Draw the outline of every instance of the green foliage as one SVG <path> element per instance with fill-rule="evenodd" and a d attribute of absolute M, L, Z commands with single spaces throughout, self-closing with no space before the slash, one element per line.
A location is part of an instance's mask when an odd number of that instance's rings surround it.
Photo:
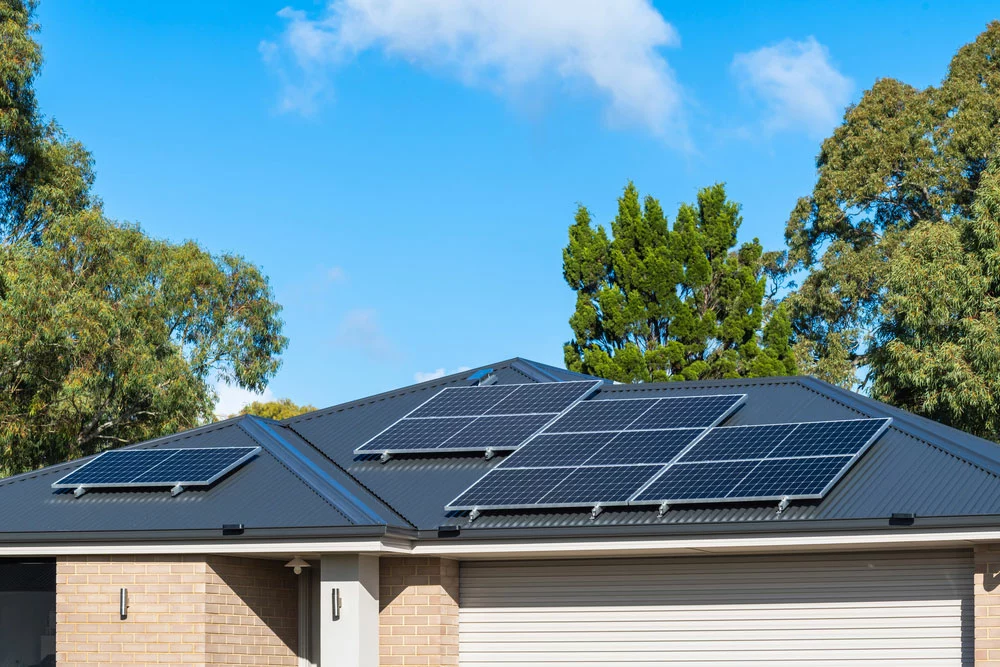
<path fill-rule="evenodd" d="M 739 205 L 728 200 L 722 184 L 700 190 L 695 205 L 682 205 L 671 228 L 657 199 L 647 196 L 642 202 L 635 186 L 629 182 L 618 202 L 618 214 L 611 225 L 611 239 L 603 227 L 593 227 L 589 211 L 581 205 L 569 230 L 569 243 L 563 252 L 564 279 L 577 294 L 577 305 L 569 322 L 576 338 L 565 345 L 566 368 L 622 382 L 635 382 L 791 374 L 795 372 L 794 354 L 789 342 L 791 324 L 783 308 L 775 309 L 762 329 L 765 317 L 766 266 L 774 254 L 765 254 L 758 240 L 736 247 L 740 222 Z"/>
<path fill-rule="evenodd" d="M 310 412 L 315 411 L 315 407 L 311 405 L 298 405 L 286 398 L 269 401 L 255 401 L 245 406 L 240 412 L 240 414 L 248 414 L 275 420 L 282 420 Z"/>
<path fill-rule="evenodd" d="M 106 220 L 99 201 L 89 191 L 93 178 L 89 153 L 37 113 L 33 82 L 41 63 L 39 47 L 32 38 L 34 2 L 7 1 L 0 3 L 0 177 L 0 475 L 14 473 L 186 428 L 210 418 L 215 397 L 209 383 L 213 377 L 253 390 L 261 390 L 279 367 L 278 356 L 287 343 L 268 282 L 258 268 L 236 255 L 213 256 L 193 242 L 174 244 L 149 238 L 137 227 Z"/>
<path fill-rule="evenodd" d="M 879 80 L 855 107 L 848 108 L 843 122 L 823 144 L 818 161 L 818 179 L 811 196 L 799 201 L 787 225 L 789 271 L 810 270 L 800 287 L 785 302 L 795 327 L 796 351 L 804 369 L 845 386 L 859 383 L 877 398 L 981 435 L 997 438 L 1000 389 L 1000 338 L 997 309 L 1000 296 L 1000 168 L 996 159 L 1000 125 L 1000 22 L 994 22 L 972 43 L 959 49 L 941 86 L 918 90 L 892 79 Z"/>

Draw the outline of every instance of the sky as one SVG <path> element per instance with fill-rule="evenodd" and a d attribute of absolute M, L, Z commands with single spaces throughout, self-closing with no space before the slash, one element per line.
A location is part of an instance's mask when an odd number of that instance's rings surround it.
<path fill-rule="evenodd" d="M 596 222 L 609 224 L 626 181 L 658 198 L 669 215 L 702 187 L 721 181 L 743 210 L 742 241 L 758 237 L 767 249 L 782 247 L 784 223 L 797 198 L 810 193 L 819 145 L 851 103 L 879 78 L 893 77 L 919 87 L 939 83 L 953 54 L 1000 14 L 995 2 L 764 2 L 667 3 L 644 0 L 276 0 L 137 2 L 129 0 L 41 0 L 38 17 L 46 63 L 37 85 L 41 108 L 92 151 L 97 165 L 96 190 L 111 217 L 138 223 L 151 235 L 176 241 L 194 239 L 213 252 L 236 252 L 261 266 L 270 278 L 291 342 L 265 395 L 323 407 L 516 355 L 560 366 L 575 297 L 561 275 L 561 252 L 578 203 L 589 207 Z M 219 413 L 233 413 L 253 396 L 221 385 Z"/>

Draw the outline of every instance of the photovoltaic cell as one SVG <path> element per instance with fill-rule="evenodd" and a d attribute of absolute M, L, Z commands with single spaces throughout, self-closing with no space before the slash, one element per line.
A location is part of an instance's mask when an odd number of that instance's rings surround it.
<path fill-rule="evenodd" d="M 768 455 L 769 459 L 793 456 L 841 455 L 852 454 L 858 449 L 858 443 L 867 442 L 884 425 L 884 420 L 863 419 L 859 420 L 812 423 L 803 423 L 785 440 L 779 444 Z"/>
<path fill-rule="evenodd" d="M 167 484 L 190 483 L 206 483 L 250 453 L 255 448 L 201 448 L 197 449 L 178 450 L 175 454 L 132 480 L 136 484 Z"/>
<path fill-rule="evenodd" d="M 405 419 L 398 422 L 391 428 L 378 435 L 365 445 L 365 449 L 376 451 L 434 450 L 444 442 L 474 421 L 475 417 L 453 417 L 436 419 Z"/>
<path fill-rule="evenodd" d="M 449 387 L 444 389 L 431 400 L 425 403 L 407 416 L 411 418 L 426 417 L 469 416 L 478 416 L 483 414 L 490 408 L 511 394 L 517 389 L 518 385 L 492 385 L 483 387 Z"/>
<path fill-rule="evenodd" d="M 575 381 L 512 385 L 493 385 L 481 387 L 449 387 L 442 390 L 385 430 L 355 449 L 355 453 L 402 454 L 503 450 L 515 449 L 565 409 L 596 389 L 602 383 L 598 381 Z"/>
<path fill-rule="evenodd" d="M 452 505 L 459 507 L 494 506 L 498 505 L 523 506 L 536 504 L 543 496 L 571 473 L 573 469 L 565 468 L 535 468 L 531 469 L 515 469 L 507 470 L 495 469 L 485 478 L 452 501 Z"/>
<path fill-rule="evenodd" d="M 596 386 L 594 382 L 589 381 L 583 382 L 575 381 L 516 385 L 518 390 L 483 413 L 488 415 L 505 414 L 532 414 L 537 413 L 556 414 L 561 412 L 592 390 Z"/>
<path fill-rule="evenodd" d="M 640 503 L 657 503 L 668 501 L 716 500 L 725 499 L 733 486 L 757 465 L 759 461 L 722 461 L 724 462 L 675 464 L 666 469 L 665 473 L 639 494 L 634 500 Z"/>
<path fill-rule="evenodd" d="M 620 431 L 626 428 L 656 403 L 659 399 L 626 399 L 624 400 L 593 400 L 580 402 L 545 429 L 545 433 L 561 433 L 607 431 Z"/>
<path fill-rule="evenodd" d="M 585 467 L 576 469 L 552 490 L 541 498 L 538 504 L 555 505 L 565 504 L 574 505 L 586 505 L 622 503 L 628 500 L 661 466 L 654 465 L 646 466 Z"/>
<path fill-rule="evenodd" d="M 795 424 L 725 427 L 713 428 L 681 458 L 681 462 L 716 461 L 738 459 L 753 459 L 764 458 L 781 442 L 799 426 Z"/>
<path fill-rule="evenodd" d="M 586 460 L 586 465 L 647 464 L 657 464 L 664 465 L 670 462 L 689 444 L 702 433 L 702 429 L 678 429 L 676 430 L 626 432 L 619 434 L 590 458 Z"/>
<path fill-rule="evenodd" d="M 721 416 L 726 415 L 744 400 L 745 396 L 741 394 L 731 395 L 692 397 L 662 398 L 627 428 L 631 430 L 679 428 L 706 428 L 717 424 Z"/>
<path fill-rule="evenodd" d="M 480 417 L 442 443 L 437 449 L 443 451 L 451 450 L 460 451 L 490 448 L 501 450 L 516 449 L 526 439 L 535 433 L 551 419 L 551 415 L 504 415 Z"/>
<path fill-rule="evenodd" d="M 91 484 L 126 484 L 153 466 L 164 461 L 174 454 L 176 450 L 117 450 L 103 453 L 82 467 L 58 481 L 58 485 L 75 486 Z"/>
<path fill-rule="evenodd" d="M 741 481 L 728 493 L 727 499 L 771 498 L 785 496 L 819 496 L 852 459 L 852 456 L 822 457 L 763 460 Z"/>
<path fill-rule="evenodd" d="M 496 468 L 505 468 L 532 467 L 536 468 L 555 467 L 575 467 L 581 465 L 595 453 L 606 445 L 617 434 L 611 433 L 581 433 L 577 434 L 564 434 L 540 435 L 531 440 L 530 444 L 523 446 L 500 463 Z"/>

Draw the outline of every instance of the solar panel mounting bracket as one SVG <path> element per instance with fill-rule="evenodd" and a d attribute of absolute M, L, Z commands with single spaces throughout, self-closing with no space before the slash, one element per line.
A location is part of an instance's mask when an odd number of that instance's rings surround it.
<path fill-rule="evenodd" d="M 87 490 L 86 487 L 81 486 L 74 489 L 73 494 L 74 498 L 79 498 L 85 494 Z"/>
<path fill-rule="evenodd" d="M 778 516 L 782 515 L 784 511 L 788 508 L 790 504 L 790 500 L 789 496 L 783 496 L 778 504 L 776 513 Z"/>
<path fill-rule="evenodd" d="M 485 459 L 488 460 L 492 459 L 495 455 L 495 450 L 491 447 L 487 447 L 484 454 Z"/>
<path fill-rule="evenodd" d="M 468 518 L 470 524 L 474 522 L 481 514 L 478 508 L 473 508 L 470 512 Z"/>
<path fill-rule="evenodd" d="M 379 463 L 383 464 L 388 462 L 392 457 L 392 455 L 388 452 L 384 452 L 380 455 L 379 459 Z"/>
<path fill-rule="evenodd" d="M 658 518 L 662 518 L 670 509 L 670 505 L 667 501 L 660 504 L 658 511 L 658 515 L 657 513 Z"/>
<path fill-rule="evenodd" d="M 184 486 L 180 484 L 177 484 L 171 488 L 170 493 L 171 497 L 175 497 L 184 491 Z"/>
<path fill-rule="evenodd" d="M 603 511 L 601 504 L 595 504 L 591 510 L 591 521 L 595 520 Z"/>

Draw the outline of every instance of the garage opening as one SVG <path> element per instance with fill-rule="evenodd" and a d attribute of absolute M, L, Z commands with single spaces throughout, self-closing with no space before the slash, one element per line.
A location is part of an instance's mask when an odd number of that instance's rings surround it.
<path fill-rule="evenodd" d="M 22 561 L 0 559 L 0 664 L 22 667 L 51 667 L 55 665 L 56 615 L 56 566 L 54 560 L 42 560 Z"/>
<path fill-rule="evenodd" d="M 596 560 L 469 562 L 462 564 L 460 587 L 460 666 L 465 667 L 512 667 L 519 665 L 622 667 L 640 665 L 732 666 L 751 664 L 845 667 L 865 664 L 958 666 L 973 665 L 973 563 L 970 551 L 804 555 Z"/>

